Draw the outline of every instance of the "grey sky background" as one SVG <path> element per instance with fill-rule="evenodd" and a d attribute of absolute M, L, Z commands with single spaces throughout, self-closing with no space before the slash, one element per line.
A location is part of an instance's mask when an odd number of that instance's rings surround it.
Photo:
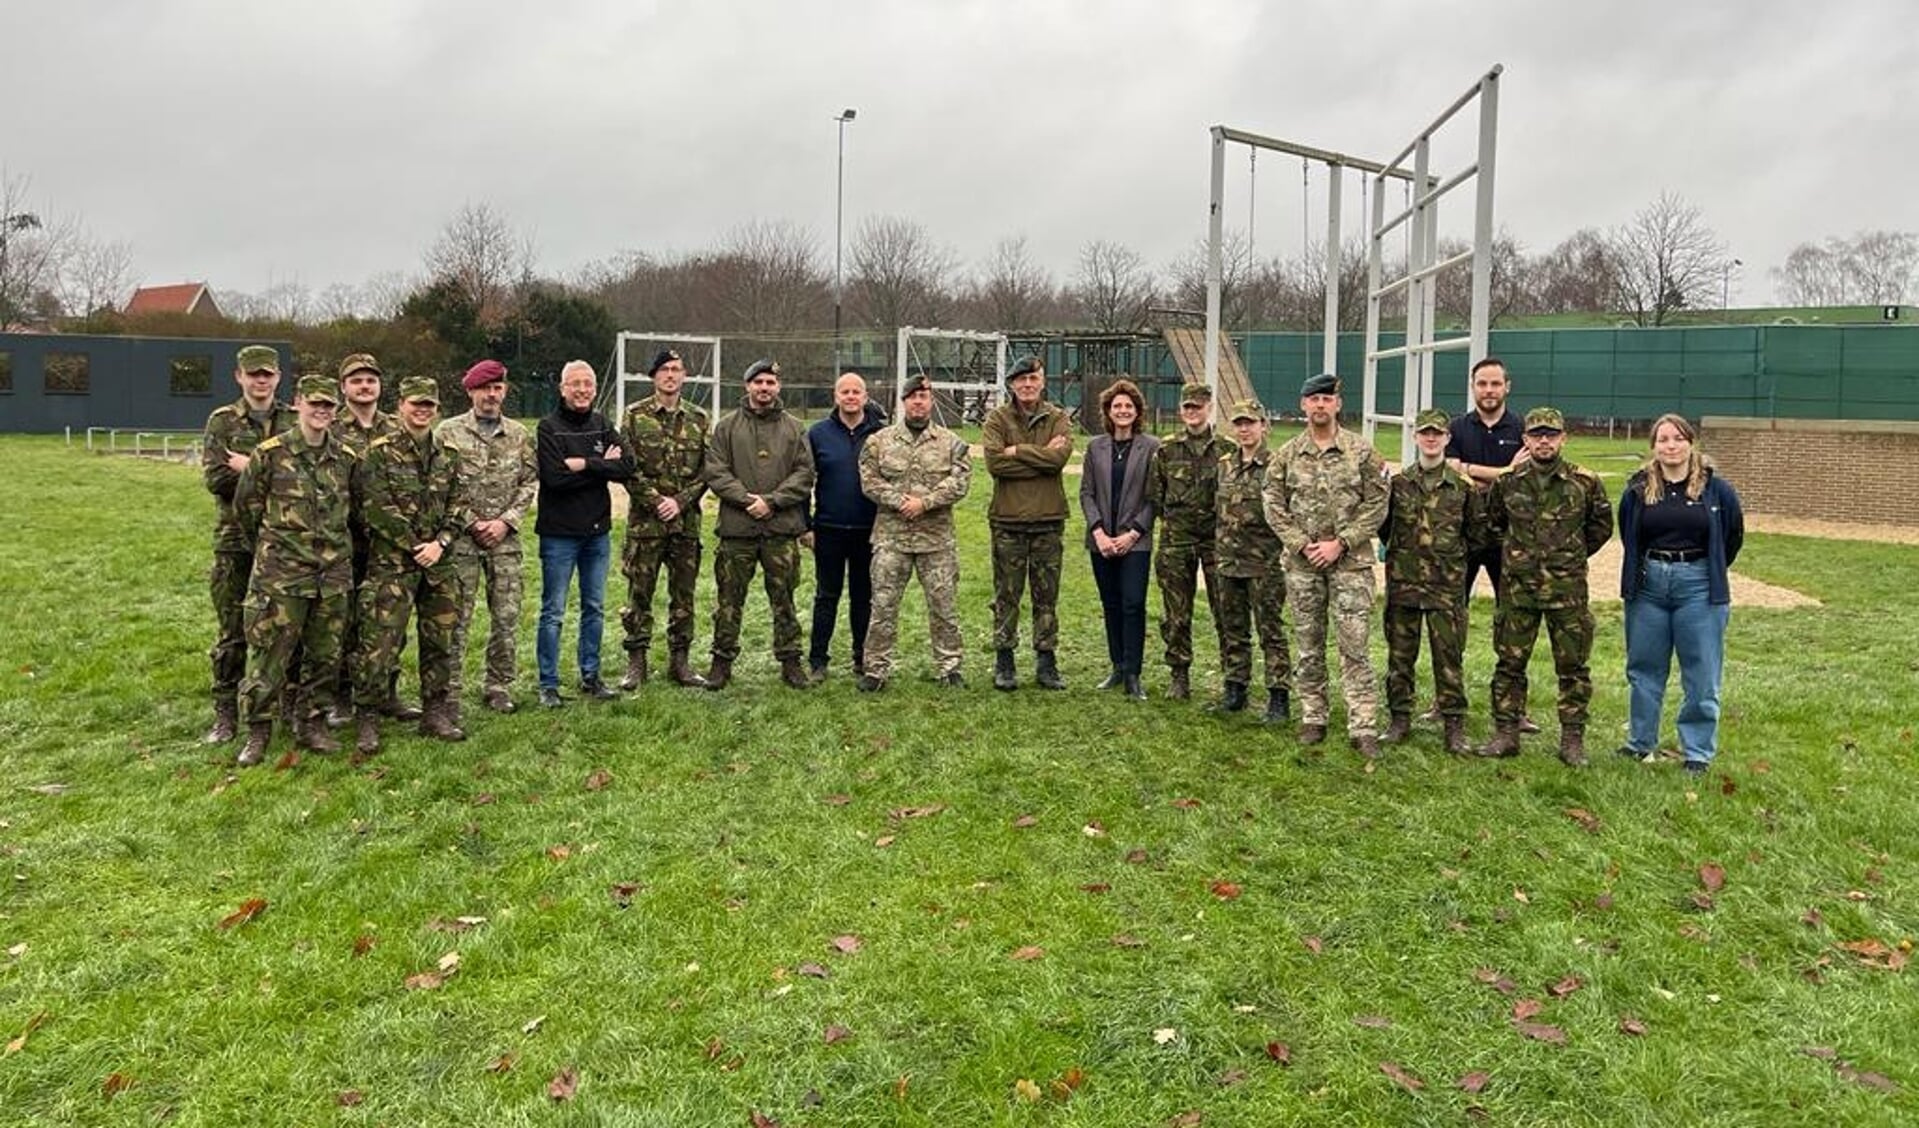
<path fill-rule="evenodd" d="M 1130 244 L 1159 270 L 1205 233 L 1210 124 L 1226 124 L 1376 159 L 1390 156 L 1493 63 L 1502 63 L 1497 217 L 1532 252 L 1585 226 L 1611 227 L 1669 188 L 1698 206 L 1745 267 L 1733 275 L 1733 304 L 1767 301 L 1772 269 L 1796 243 L 1868 228 L 1919 230 L 1919 11 L 1895 0 L 1839 3 L 1452 3 L 1433 0 L 950 3 L 362 2 L 240 4 L 223 0 L 8 0 L 1 84 L 0 165 L 31 178 L 36 207 L 82 216 L 96 237 L 129 239 L 146 283 L 194 280 L 249 293 L 294 278 L 315 290 L 419 266 L 423 250 L 463 202 L 487 202 L 535 237 L 541 272 L 564 277 L 620 250 L 693 251 L 750 219 L 789 219 L 812 229 L 831 269 L 837 111 L 859 109 L 846 134 L 846 225 L 880 213 L 916 219 L 971 265 L 1005 235 L 1026 235 L 1033 257 L 1066 281 L 1082 244 L 1097 237 Z M 1256 253 L 1298 253 L 1303 219 L 1299 161 L 1261 158 L 1253 193 Z M 1247 151 L 1228 154 L 1228 226 L 1246 226 Z M 1311 170 L 1311 233 L 1323 231 L 1324 175 Z M 1442 137 L 1442 169 L 1464 161 L 1470 133 Z M 1445 231 L 1464 234 L 1470 211 L 1462 197 Z"/>

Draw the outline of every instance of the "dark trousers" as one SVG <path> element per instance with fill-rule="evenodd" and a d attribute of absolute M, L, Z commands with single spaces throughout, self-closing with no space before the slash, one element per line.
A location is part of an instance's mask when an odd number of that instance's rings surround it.
<path fill-rule="evenodd" d="M 810 666 L 823 667 L 827 664 L 843 587 L 848 594 L 853 663 L 857 668 L 863 661 L 871 609 L 871 529 L 852 529 L 817 526 L 814 530 L 815 587 L 808 658 Z"/>
<path fill-rule="evenodd" d="M 1497 596 L 1501 588 L 1501 549 L 1497 545 L 1489 552 L 1468 554 L 1464 585 L 1461 596 L 1462 607 L 1469 604 L 1478 575 L 1483 570 L 1488 576 Z"/>
<path fill-rule="evenodd" d="M 1092 568 L 1102 605 L 1109 658 L 1113 669 L 1123 675 L 1139 675 L 1142 670 L 1146 622 L 1146 597 L 1151 568 L 1150 551 L 1135 551 L 1119 557 L 1104 557 L 1095 552 L 1091 554 Z"/>

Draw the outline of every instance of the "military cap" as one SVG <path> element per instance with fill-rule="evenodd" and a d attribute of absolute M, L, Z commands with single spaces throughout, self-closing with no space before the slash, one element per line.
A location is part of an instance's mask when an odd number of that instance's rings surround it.
<path fill-rule="evenodd" d="M 1416 415 L 1414 430 L 1418 432 L 1430 430 L 1448 431 L 1450 426 L 1449 416 L 1443 410 L 1436 408 L 1429 408 L 1421 411 Z"/>
<path fill-rule="evenodd" d="M 680 353 L 674 350 L 662 348 L 654 355 L 645 371 L 647 376 L 652 376 L 662 367 L 671 362 L 683 360 Z"/>
<path fill-rule="evenodd" d="M 770 374 L 777 379 L 780 374 L 780 368 L 777 362 L 769 359 L 760 359 L 749 365 L 743 378 L 743 382 L 750 382 L 758 376 L 764 373 Z"/>
<path fill-rule="evenodd" d="M 1233 402 L 1230 421 L 1236 423 L 1245 420 L 1263 421 L 1267 418 L 1265 410 L 1257 399 L 1247 398 Z"/>
<path fill-rule="evenodd" d="M 323 402 L 336 407 L 340 404 L 341 394 L 337 380 L 321 374 L 311 373 L 301 376 L 297 384 L 297 393 L 301 398 L 310 402 Z"/>
<path fill-rule="evenodd" d="M 383 376 L 383 372 L 373 355 L 366 353 L 358 353 L 347 356 L 340 364 L 337 375 L 341 381 L 360 371 L 370 371 L 377 376 Z"/>
<path fill-rule="evenodd" d="M 1208 385 L 1202 382 L 1190 382 L 1183 385 L 1181 391 L 1181 405 L 1210 403 L 1212 399 L 1212 390 Z"/>
<path fill-rule="evenodd" d="M 1030 354 L 1020 357 L 1006 375 L 1009 381 L 1030 373 L 1043 373 L 1044 365 L 1038 357 Z"/>
<path fill-rule="evenodd" d="M 237 351 L 237 364 L 242 372 L 268 371 L 278 375 L 280 371 L 280 363 L 278 351 L 274 347 L 263 345 L 249 345 Z"/>
<path fill-rule="evenodd" d="M 1525 429 L 1527 433 L 1540 432 L 1564 432 L 1565 426 L 1563 414 L 1556 408 L 1542 406 L 1531 409 L 1525 415 Z"/>
<path fill-rule="evenodd" d="M 426 401 L 438 406 L 440 402 L 438 384 L 433 378 L 425 376 L 410 376 L 401 381 L 398 398 L 403 401 Z"/>
<path fill-rule="evenodd" d="M 484 359 L 474 364 L 467 370 L 462 379 L 462 385 L 469 392 L 496 382 L 503 382 L 507 375 L 507 369 L 501 362 L 491 359 Z"/>
<path fill-rule="evenodd" d="M 901 394 L 902 398 L 923 390 L 930 392 L 933 390 L 933 383 L 930 377 L 923 372 L 906 377 L 901 387 Z"/>
<path fill-rule="evenodd" d="M 1330 373 L 1321 373 L 1308 378 L 1302 383 L 1300 393 L 1302 398 L 1315 395 L 1329 394 L 1338 395 L 1341 385 L 1339 379 Z"/>

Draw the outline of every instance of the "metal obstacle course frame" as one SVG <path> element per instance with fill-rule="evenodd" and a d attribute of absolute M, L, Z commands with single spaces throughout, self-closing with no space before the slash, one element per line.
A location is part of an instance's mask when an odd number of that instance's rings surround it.
<path fill-rule="evenodd" d="M 983 418 L 985 412 L 998 405 L 1008 365 L 1009 342 L 1005 333 L 950 330 L 905 326 L 897 331 L 896 363 L 893 418 L 900 419 L 904 385 L 908 375 L 924 372 L 931 377 L 935 393 L 945 392 L 956 401 L 963 421 L 972 421 L 970 417 L 976 413 Z M 937 364 L 929 366 L 917 346 L 922 341 L 951 343 L 982 349 L 990 345 L 994 353 L 991 385 L 978 378 L 956 380 Z"/>
<path fill-rule="evenodd" d="M 636 346 L 633 363 L 646 363 L 659 348 L 674 348 L 681 353 L 688 370 L 684 386 L 691 392 L 689 398 L 705 407 L 710 413 L 717 414 L 720 382 L 723 377 L 722 358 L 722 341 L 721 337 L 665 332 L 622 332 L 617 335 L 614 362 L 614 388 L 615 410 L 612 417 L 616 426 L 623 419 L 629 401 L 627 393 L 629 383 L 651 385 L 651 379 L 643 372 L 635 372 L 629 364 L 629 345 Z M 707 350 L 705 364 L 700 363 L 699 347 Z M 705 398 L 701 398 L 700 390 L 705 389 Z"/>

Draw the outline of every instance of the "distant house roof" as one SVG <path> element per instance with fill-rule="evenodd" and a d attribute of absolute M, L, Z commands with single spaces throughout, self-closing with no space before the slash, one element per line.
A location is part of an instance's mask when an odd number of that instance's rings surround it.
<path fill-rule="evenodd" d="M 204 281 L 138 288 L 129 301 L 125 311 L 127 314 L 174 313 L 219 315 L 211 291 Z"/>

